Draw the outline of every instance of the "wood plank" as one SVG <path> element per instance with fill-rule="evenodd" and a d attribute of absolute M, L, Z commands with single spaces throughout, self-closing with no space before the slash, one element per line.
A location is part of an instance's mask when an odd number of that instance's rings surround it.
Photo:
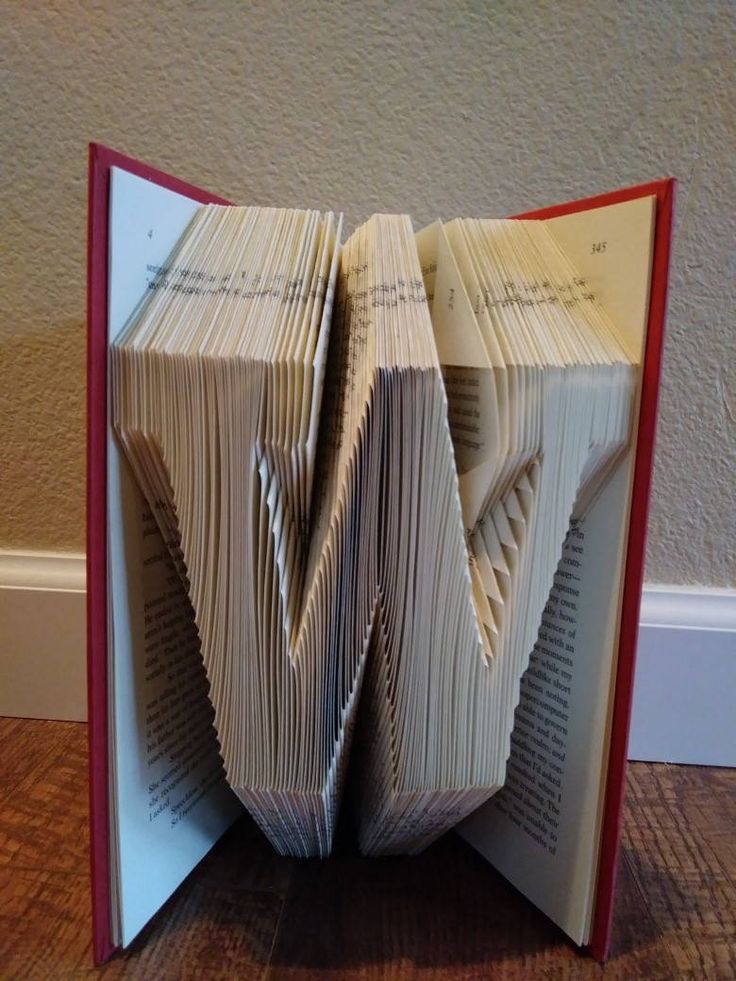
<path fill-rule="evenodd" d="M 222 888 L 275 892 L 282 897 L 286 895 L 297 860 L 281 856 L 275 852 L 249 815 L 244 814 L 222 837 L 196 869 L 197 880 Z"/>
<path fill-rule="evenodd" d="M 333 980 L 401 979 L 510 978 L 552 977 L 562 979 L 600 977 L 601 968 L 576 950 L 569 940 L 458 837 L 450 835 L 418 857 L 368 860 L 352 855 L 339 856 L 327 862 L 299 862 L 273 950 L 271 981 L 304 981 L 315 976 Z M 606 977 L 671 979 L 673 964 L 657 947 L 656 931 L 631 877 L 621 878 L 625 915 L 617 925 L 615 955 L 606 970 Z"/>
<path fill-rule="evenodd" d="M 0 794 L 5 798 L 10 794 L 16 785 L 36 771 L 44 757 L 53 750 L 55 743 L 75 728 L 73 724 L 58 723 L 53 721 L 0 717 L 0 745 L 2 749 L 0 756 Z"/>
<path fill-rule="evenodd" d="M 80 963 L 86 963 L 90 947 L 90 908 L 88 875 L 4 867 L 0 869 L 0 976 L 5 979 L 42 981 L 76 977 Z"/>
<path fill-rule="evenodd" d="M 624 847 L 620 857 L 610 958 L 605 967 L 605 978 L 636 979 L 650 979 L 658 981 L 670 981 L 677 976 L 676 964 L 669 952 L 662 944 L 660 931 L 647 906 L 646 897 L 642 895 L 630 866 L 628 853 Z"/>
<path fill-rule="evenodd" d="M 631 765 L 612 955 L 604 970 L 577 951 L 569 941 L 460 839 L 451 834 L 417 858 L 363 859 L 344 841 L 331 861 L 298 861 L 277 857 L 249 817 L 242 818 L 221 840 L 132 946 L 99 972 L 92 969 L 87 866 L 86 728 L 72 724 L 1 720 L 4 750 L 0 778 L 0 975 L 4 978 L 263 978 L 272 981 L 400 979 L 580 978 L 736 978 L 736 851 L 736 771 L 644 764 Z"/>
<path fill-rule="evenodd" d="M 88 801 L 86 727 L 82 724 L 52 723 L 53 730 L 43 730 L 39 740 L 50 745 L 48 752 L 40 754 L 37 765 L 18 782 L 4 798 L 0 814 L 0 867 L 7 865 L 22 868 L 83 873 L 88 869 Z"/>
<path fill-rule="evenodd" d="M 677 977 L 708 978 L 736 978 L 736 890 L 732 874 L 727 873 L 709 841 L 710 835 L 689 817 L 687 785 L 696 779 L 693 774 L 672 775 L 671 768 L 647 764 L 632 769 L 629 784 L 629 817 L 625 830 L 628 862 L 666 949 L 675 963 Z M 732 835 L 736 823 L 736 793 L 722 795 L 717 806 L 718 818 L 712 831 Z M 721 784 L 721 777 L 712 771 L 703 773 L 696 795 Z M 682 796 L 678 799 L 673 790 L 678 786 Z M 730 777 L 725 784 L 736 787 Z"/>
<path fill-rule="evenodd" d="M 696 767 L 670 765 L 653 768 L 649 776 L 669 806 L 681 810 L 690 825 L 698 829 L 704 837 L 731 882 L 736 885 L 736 769 L 718 768 L 705 769 Z M 645 773 L 636 772 L 634 777 L 641 781 Z"/>
<path fill-rule="evenodd" d="M 224 886 L 220 888 L 192 877 L 171 899 L 159 916 L 155 918 L 126 951 L 119 953 L 102 969 L 93 969 L 88 961 L 88 973 L 102 979 L 134 978 L 179 981 L 184 978 L 231 979 L 265 979 L 283 899 L 276 893 L 256 892 Z"/>

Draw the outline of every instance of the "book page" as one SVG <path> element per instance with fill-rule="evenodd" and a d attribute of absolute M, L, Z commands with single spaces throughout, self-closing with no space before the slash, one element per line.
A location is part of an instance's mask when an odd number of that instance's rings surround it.
<path fill-rule="evenodd" d="M 144 502 L 111 429 L 108 444 L 108 563 L 110 692 L 111 866 L 118 882 L 112 882 L 114 943 L 126 945 L 130 942 L 242 810 L 224 777 L 191 606 L 151 512 Z M 109 341 L 115 340 L 199 207 L 195 201 L 113 167 L 111 178 L 109 249 Z"/>
<path fill-rule="evenodd" d="M 575 517 L 567 537 L 534 651 L 522 682 L 505 788 L 460 826 L 460 833 L 579 945 L 588 942 L 593 909 L 617 643 L 635 449 L 635 436 L 589 508 Z M 634 361 L 642 361 L 646 329 L 654 222 L 654 198 L 649 197 L 549 220 L 545 223 L 611 317 Z"/>

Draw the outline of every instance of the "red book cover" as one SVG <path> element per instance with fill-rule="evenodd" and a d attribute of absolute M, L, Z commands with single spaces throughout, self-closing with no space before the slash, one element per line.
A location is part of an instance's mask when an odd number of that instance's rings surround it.
<path fill-rule="evenodd" d="M 89 156 L 88 267 L 87 594 L 89 759 L 90 773 L 90 822 L 94 956 L 96 964 L 106 960 L 114 951 L 111 935 L 108 690 L 107 480 L 108 399 L 108 239 L 110 171 L 114 166 L 202 203 L 230 203 L 225 200 L 100 145 L 91 144 Z M 522 218 L 548 218 L 652 195 L 656 197 L 656 218 L 648 325 L 622 609 L 615 694 L 596 897 L 590 953 L 598 960 L 606 959 L 610 937 L 617 861 L 625 783 L 625 771 L 643 569 L 666 300 L 674 188 L 674 180 L 665 180 L 516 216 Z"/>

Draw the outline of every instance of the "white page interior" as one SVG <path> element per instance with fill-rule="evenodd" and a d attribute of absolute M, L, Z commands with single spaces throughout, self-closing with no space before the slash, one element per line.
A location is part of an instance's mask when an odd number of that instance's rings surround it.
<path fill-rule="evenodd" d="M 581 945 L 589 939 L 594 896 L 610 714 L 635 445 L 634 439 L 588 510 L 578 516 L 568 534 L 530 664 L 522 682 L 506 786 L 461 826 L 461 834 L 569 935 Z M 642 359 L 647 320 L 655 199 L 646 198 L 554 219 L 545 223 L 610 315 L 636 361 Z"/>
<path fill-rule="evenodd" d="M 111 430 L 108 443 L 108 591 L 111 613 L 109 632 L 111 845 L 113 876 L 113 942 L 126 946 L 135 936 L 242 810 L 225 782 L 190 604 L 123 454 Z M 111 174 L 109 238 L 109 340 L 113 342 L 146 291 L 156 269 L 164 264 L 199 205 L 190 199 L 114 167 Z"/>
<path fill-rule="evenodd" d="M 353 729 L 358 719 L 359 839 L 366 853 L 415 852 L 467 815 L 503 785 L 519 687 L 546 605 L 546 632 L 568 630 L 551 621 L 555 599 L 578 569 L 581 535 L 605 558 L 606 573 L 590 576 L 592 633 L 612 629 L 629 490 L 620 455 L 631 430 L 641 334 L 604 316 L 608 294 L 581 260 L 573 270 L 544 224 L 464 220 L 436 226 L 419 236 L 419 254 L 406 216 L 375 216 L 352 235 L 343 250 L 328 346 L 340 237 L 332 216 L 301 211 L 207 207 L 198 211 L 169 269 L 157 275 L 149 302 L 113 350 L 117 426 L 194 606 L 228 780 L 280 852 L 325 855 L 330 849 Z M 585 704 L 587 797 L 596 761 L 600 768 L 613 643 L 601 659 L 586 658 Z M 588 879 L 573 889 L 588 917 L 593 832 L 576 853 Z M 615 529 L 581 530 L 603 501 Z M 483 852 L 485 844 L 486 808 L 464 831 Z M 629 235 L 622 251 L 634 248 L 638 210 L 615 226 Z M 420 267 L 428 268 L 434 308 L 429 316 Z M 521 690 L 540 693 L 534 664 Z M 570 699 L 568 679 L 559 676 L 555 699 Z M 580 936 L 579 911 L 565 920 L 571 936 Z M 553 816 L 554 858 L 561 853 L 559 820 Z M 574 876 L 569 867 L 559 881 L 567 898 Z M 609 254 L 623 262 L 611 224 Z M 578 521 L 558 565 L 571 516 Z M 325 371 L 325 398 L 318 426 L 319 389 Z M 575 635 L 579 644 L 587 633 L 580 616 Z M 572 225 L 557 223 L 560 242 Z M 548 767 L 545 787 L 557 779 Z"/>

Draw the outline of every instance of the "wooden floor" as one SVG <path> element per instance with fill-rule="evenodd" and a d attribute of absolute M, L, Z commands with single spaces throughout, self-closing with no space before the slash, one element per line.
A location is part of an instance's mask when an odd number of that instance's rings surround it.
<path fill-rule="evenodd" d="M 86 731 L 83 725 L 0 718 L 0 978 L 37 979 L 105 978 L 186 979 L 202 978 L 325 979 L 347 981 L 352 979 L 621 978 L 736 978 L 736 771 L 641 764 L 631 765 L 612 958 L 604 970 L 586 958 L 459 839 L 451 834 L 417 859 L 363 860 L 347 852 L 327 862 L 297 862 L 275 856 L 250 822 L 242 820 L 227 834 L 130 949 L 97 972 L 92 968 L 87 861 Z"/>

